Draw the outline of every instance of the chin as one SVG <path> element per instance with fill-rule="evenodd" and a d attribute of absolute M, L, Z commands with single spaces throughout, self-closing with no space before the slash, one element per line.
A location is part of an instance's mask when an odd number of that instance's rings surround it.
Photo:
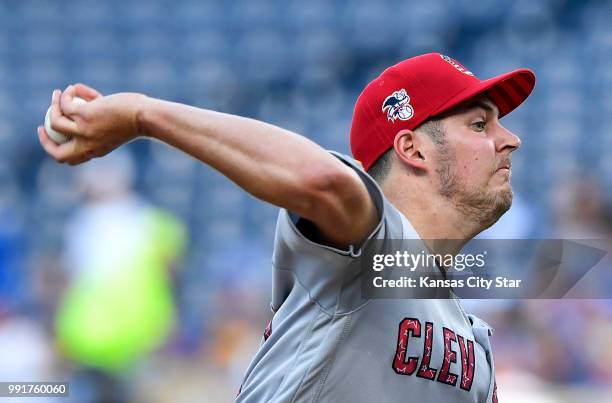
<path fill-rule="evenodd" d="M 486 229 L 496 223 L 511 207 L 513 198 L 512 188 L 508 187 L 497 192 L 491 198 L 491 203 L 489 209 L 483 209 L 483 213 L 481 216 L 481 222 Z"/>
<path fill-rule="evenodd" d="M 465 193 L 455 199 L 458 207 L 466 216 L 479 223 L 481 231 L 495 224 L 503 214 L 507 212 L 511 206 L 513 197 L 513 193 L 510 186 L 505 186 L 497 191 Z"/>
<path fill-rule="evenodd" d="M 497 194 L 495 198 L 495 209 L 499 212 L 499 216 L 497 219 L 502 215 L 509 210 L 512 204 L 513 196 L 512 189 L 508 186 L 507 188 L 500 190 Z"/>

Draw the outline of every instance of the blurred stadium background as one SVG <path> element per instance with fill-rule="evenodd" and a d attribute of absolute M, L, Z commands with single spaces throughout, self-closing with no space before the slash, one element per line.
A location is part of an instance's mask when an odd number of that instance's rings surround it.
<path fill-rule="evenodd" d="M 70 380 L 72 397 L 56 401 L 211 402 L 232 400 L 269 317 L 270 257 L 277 209 L 254 200 L 212 170 L 159 143 L 144 141 L 132 142 L 115 161 L 91 170 L 54 164 L 39 147 L 35 129 L 41 123 L 53 90 L 81 80 L 105 93 L 131 91 L 265 120 L 304 134 L 326 147 L 348 153 L 348 133 L 354 100 L 362 87 L 386 66 L 419 53 L 438 51 L 456 58 L 482 79 L 522 65 L 534 69 L 538 77 L 536 91 L 504 124 L 522 137 L 524 145 L 513 161 L 516 201 L 510 213 L 488 233 L 501 238 L 556 237 L 611 238 L 612 161 L 607 154 L 612 148 L 612 3 L 608 1 L 462 0 L 452 1 L 266 0 L 137 0 L 80 1 L 7 0 L 0 2 L 0 381 Z M 501 402 L 612 402 L 612 303 L 608 300 L 470 301 L 466 304 L 496 328 L 494 346 Z M 88 261 L 104 262 L 106 248 L 118 255 L 140 235 L 126 234 L 144 205 L 163 211 L 162 239 L 176 246 L 164 256 L 157 294 L 113 291 L 96 301 L 120 301 L 111 317 L 142 298 L 152 298 L 150 310 L 162 299 L 166 317 L 150 341 L 143 334 L 116 364 L 87 359 L 89 351 L 68 353 L 71 327 L 68 297 L 94 271 Z M 136 316 L 130 327 L 135 331 L 156 319 Z M 107 397 L 111 388 L 122 392 Z"/>

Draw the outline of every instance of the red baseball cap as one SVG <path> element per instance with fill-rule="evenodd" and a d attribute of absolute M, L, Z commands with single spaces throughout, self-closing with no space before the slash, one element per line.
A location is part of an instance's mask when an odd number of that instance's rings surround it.
<path fill-rule="evenodd" d="M 371 167 L 378 158 L 392 146 L 397 132 L 404 129 L 413 130 L 428 119 L 480 94 L 486 94 L 498 108 L 500 118 L 518 107 L 531 93 L 535 85 L 535 74 L 530 69 L 519 69 L 482 81 L 454 59 L 438 53 L 430 53 L 408 59 L 388 68 L 379 76 L 367 85 L 358 98 L 355 107 L 350 135 L 351 150 L 354 158 L 360 161 L 366 171 Z"/>

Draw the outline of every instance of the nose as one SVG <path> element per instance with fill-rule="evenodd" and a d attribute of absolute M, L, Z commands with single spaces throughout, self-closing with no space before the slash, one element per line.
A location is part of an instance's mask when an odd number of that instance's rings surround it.
<path fill-rule="evenodd" d="M 497 148 L 500 152 L 507 149 L 510 152 L 516 151 L 520 147 L 522 142 L 518 136 L 504 127 L 500 124 L 498 129 Z"/>

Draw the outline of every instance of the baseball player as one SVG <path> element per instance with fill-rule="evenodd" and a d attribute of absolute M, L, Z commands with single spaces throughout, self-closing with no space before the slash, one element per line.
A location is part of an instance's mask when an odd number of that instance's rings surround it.
<path fill-rule="evenodd" d="M 466 242 L 491 225 L 511 206 L 510 155 L 521 146 L 519 138 L 502 126 L 498 120 L 520 105 L 534 89 L 535 77 L 531 70 L 522 69 L 482 81 L 451 57 L 432 52 L 403 61 L 387 69 L 364 89 L 356 103 L 349 140 L 354 159 L 326 151 L 302 136 L 259 121 L 178 104 L 127 92 L 105 96 L 81 83 L 53 93 L 51 121 L 53 129 L 73 136 L 70 142 L 57 146 L 40 126 L 39 139 L 45 150 L 58 161 L 75 165 L 103 155 L 138 136 L 153 138 L 178 148 L 218 170 L 252 195 L 280 207 L 273 256 L 272 320 L 265 331 L 261 347 L 249 367 L 236 400 L 240 402 L 497 402 L 490 337 L 493 331 L 484 321 L 465 312 L 458 299 L 375 299 L 362 294 L 361 250 L 369 244 L 384 245 L 387 240 L 408 239 L 427 240 L 456 239 Z M 74 96 L 90 101 L 86 104 L 71 102 Z"/>

